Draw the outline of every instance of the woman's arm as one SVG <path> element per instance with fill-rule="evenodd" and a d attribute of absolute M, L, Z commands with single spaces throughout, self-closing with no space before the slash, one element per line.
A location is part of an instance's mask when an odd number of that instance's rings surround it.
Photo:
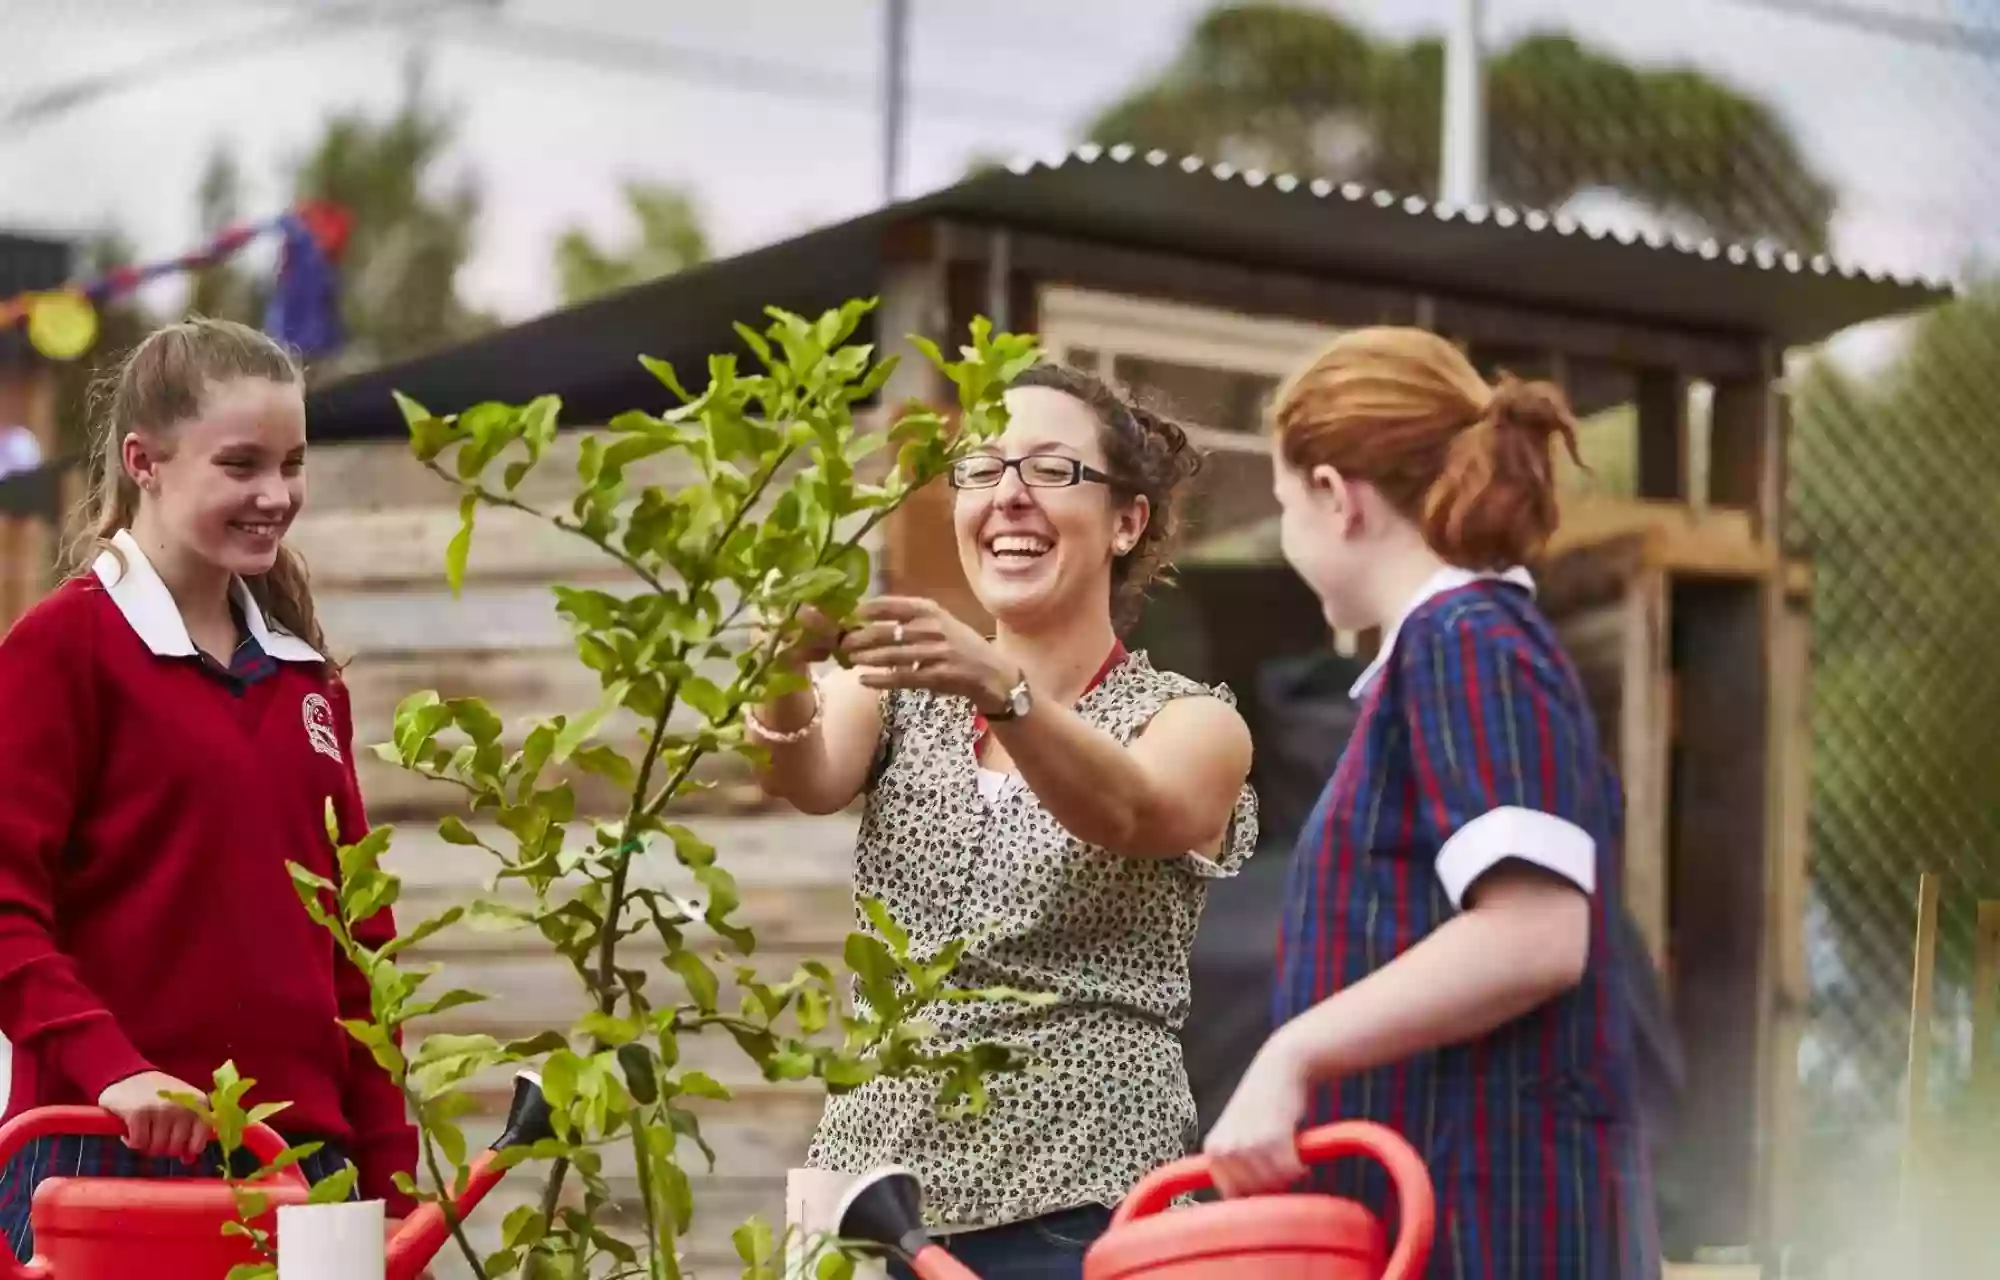
<path fill-rule="evenodd" d="M 1083 721 L 1070 707 L 1038 701 L 1024 718 L 994 723 L 990 728 L 1039 802 L 1073 836 L 1125 856 L 1160 859 L 1220 848 L 1250 768 L 1253 747 L 1247 727 L 1236 709 L 1216 697 L 1186 697 L 1168 702 L 1129 746 Z"/>
<path fill-rule="evenodd" d="M 1044 694 L 1024 717 L 989 724 L 1038 801 L 1073 836 L 1125 856 L 1163 858 L 1215 851 L 1225 838 L 1251 765 L 1251 739 L 1240 714 L 1218 697 L 1187 697 L 1168 702 L 1128 747 Z M 883 597 L 865 602 L 856 613 L 862 624 L 843 638 L 840 647 L 862 672 L 858 682 L 867 689 L 922 688 L 966 698 L 981 711 L 1004 706 L 1021 673 L 990 641 L 934 601 L 912 597 Z"/>
<path fill-rule="evenodd" d="M 804 736 L 792 742 L 775 741 L 753 732 L 752 739 L 768 751 L 768 764 L 758 769 L 758 782 L 767 795 L 785 801 L 806 814 L 823 815 L 839 812 L 853 802 L 867 782 L 881 733 L 881 694 L 862 685 L 857 672 L 839 668 L 819 682 L 817 719 L 812 689 L 792 693 L 751 710 L 761 725 L 781 737 L 804 730 Z"/>
<path fill-rule="evenodd" d="M 394 1173 L 415 1176 L 418 1150 L 417 1132 L 410 1121 L 403 1092 L 362 1042 L 348 1037 L 342 1112 L 355 1133 L 350 1155 L 357 1170 L 357 1190 L 364 1199 L 384 1199 L 389 1217 L 402 1217 L 415 1210 L 414 1202 L 395 1187 Z M 344 685 L 336 677 L 331 688 L 340 747 L 350 780 L 347 793 L 335 801 L 336 816 L 342 844 L 358 844 L 370 828 L 355 772 L 351 704 Z M 374 1022 L 370 983 L 365 974 L 342 953 L 335 953 L 335 989 L 341 1019 Z M 355 941 L 376 951 L 397 936 L 393 911 L 386 906 L 353 928 Z"/>

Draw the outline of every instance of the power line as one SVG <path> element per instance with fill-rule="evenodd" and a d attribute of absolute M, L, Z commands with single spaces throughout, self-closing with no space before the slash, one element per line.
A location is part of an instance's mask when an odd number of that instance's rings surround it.
<path fill-rule="evenodd" d="M 873 76 L 845 74 L 778 60 L 600 32 L 554 23 L 507 17 L 474 26 L 455 22 L 439 30 L 460 41 L 605 71 L 667 77 L 691 83 L 706 83 L 732 90 L 820 104 L 881 109 L 881 83 Z M 994 116 L 1032 116 L 1069 123 L 1069 114 L 1017 99 L 985 95 L 956 88 L 946 92 L 907 85 L 906 102 L 918 97 L 925 115 L 990 121 Z"/>
<path fill-rule="evenodd" d="M 1756 8 L 1897 40 L 1991 60 L 2000 60 L 2000 29 L 1945 19 L 1917 17 L 1889 12 L 1878 8 L 1819 0 L 1724 0 L 1739 7 Z"/>
<path fill-rule="evenodd" d="M 20 95 L 0 110 L 0 129 L 14 134 L 130 88 L 179 76 L 200 66 L 228 63 L 271 47 L 295 48 L 302 41 L 350 33 L 378 25 L 406 26 L 424 19 L 439 19 L 427 28 L 435 36 L 524 56 L 559 61 L 598 71 L 655 77 L 822 105 L 881 110 L 883 88 L 874 76 L 845 74 L 778 60 L 599 32 L 493 12 L 494 0 L 427 0 L 422 5 L 390 6 L 359 1 L 304 10 L 290 4 L 273 5 L 298 15 L 249 35 L 239 32 L 156 54 L 110 71 L 75 78 Z M 982 121 L 1028 117 L 1068 125 L 1069 114 L 1021 100 L 954 89 L 946 92 L 907 84 L 900 89 L 905 113 L 915 97 L 926 116 Z M 450 21 L 472 7 L 488 10 L 474 22 Z"/>
<path fill-rule="evenodd" d="M 302 42 L 355 32 L 379 24 L 400 25 L 451 12 L 469 4 L 486 6 L 494 0 L 428 0 L 392 8 L 363 0 L 324 4 L 302 11 L 290 4 L 277 6 L 293 15 L 290 19 L 265 25 L 249 33 L 238 31 L 151 55 L 118 68 L 77 77 L 12 96 L 0 114 L 0 129 L 12 134 L 133 88 L 181 76 L 203 66 L 231 63 L 271 47 L 295 48 Z"/>

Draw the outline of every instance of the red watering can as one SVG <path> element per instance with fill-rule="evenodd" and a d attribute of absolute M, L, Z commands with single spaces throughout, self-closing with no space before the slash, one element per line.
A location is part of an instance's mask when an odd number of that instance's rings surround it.
<path fill-rule="evenodd" d="M 1374 1123 L 1352 1120 L 1308 1130 L 1298 1138 L 1301 1159 L 1312 1165 L 1347 1155 L 1370 1155 L 1388 1168 L 1396 1194 L 1402 1228 L 1393 1253 L 1386 1254 L 1383 1226 L 1360 1204 L 1321 1194 L 1277 1194 L 1202 1204 L 1164 1213 L 1176 1196 L 1211 1186 L 1207 1160 L 1198 1156 L 1171 1163 L 1142 1179 L 1115 1213 L 1111 1225 L 1085 1255 L 1085 1280 L 1361 1280 L 1418 1280 L 1428 1260 L 1436 1221 L 1433 1189 L 1421 1157 L 1397 1133 Z M 835 1217 L 840 1238 L 873 1244 L 902 1259 L 921 1280 L 978 1280 L 973 1273 L 927 1236 L 921 1221 L 921 1189 L 912 1174 L 890 1167 L 851 1186 Z"/>
<path fill-rule="evenodd" d="M 239 1217 L 229 1186 L 221 1179 L 180 1179 L 57 1177 L 45 1180 L 36 1191 L 30 1212 L 37 1252 L 32 1262 L 20 1264 L 0 1245 L 0 1280 L 224 1280 L 231 1267 L 259 1260 L 249 1240 L 222 1233 L 223 1224 Z M 548 1110 L 537 1076 L 523 1072 L 517 1080 L 505 1130 L 491 1148 L 474 1159 L 466 1187 L 452 1205 L 462 1219 L 506 1173 L 492 1166 L 499 1151 L 552 1136 Z M 50 1134 L 122 1136 L 125 1127 L 117 1117 L 99 1108 L 68 1106 L 28 1110 L 0 1128 L 0 1168 L 28 1141 Z M 448 1222 L 439 1204 L 424 1203 L 398 1225 L 387 1245 L 386 1280 L 414 1280 L 448 1238 Z M 257 1182 L 270 1207 L 254 1224 L 274 1233 L 277 1207 L 307 1203 L 310 1188 L 295 1165 Z M 288 1144 L 267 1126 L 247 1128 L 243 1145 L 263 1163 L 273 1161 Z"/>

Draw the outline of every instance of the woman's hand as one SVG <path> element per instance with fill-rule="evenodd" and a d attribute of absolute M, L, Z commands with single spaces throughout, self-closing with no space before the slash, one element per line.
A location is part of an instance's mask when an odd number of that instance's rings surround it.
<path fill-rule="evenodd" d="M 860 683 L 872 689 L 922 688 L 969 699 L 981 712 L 1003 710 L 1009 694 L 1021 677 L 1018 668 L 1006 662 L 993 644 L 932 600 L 907 597 L 882 597 L 864 602 L 856 612 L 858 624 L 841 638 L 838 650 L 861 670 Z"/>
<path fill-rule="evenodd" d="M 1203 1147 L 1216 1188 L 1227 1198 L 1283 1191 L 1303 1177 L 1306 1171 L 1297 1151 L 1297 1129 L 1305 1115 L 1310 1082 L 1302 1060 L 1291 1054 L 1274 1038 L 1260 1051 L 1240 1081 L 1224 1111 L 1207 1136 Z"/>
<path fill-rule="evenodd" d="M 801 672 L 832 657 L 839 645 L 843 634 L 838 626 L 817 609 L 805 607 L 800 610 L 796 620 L 798 631 L 791 644 L 777 655 L 777 661 L 782 665 Z M 753 644 L 759 649 L 770 641 L 772 633 L 770 628 L 761 625 L 753 631 Z"/>
<path fill-rule="evenodd" d="M 199 1157 L 210 1141 L 210 1129 L 193 1111 L 161 1095 L 168 1093 L 190 1094 L 206 1103 L 206 1093 L 173 1076 L 148 1070 L 109 1085 L 98 1098 L 98 1105 L 117 1116 L 125 1125 L 124 1144 L 139 1154 L 192 1162 Z"/>

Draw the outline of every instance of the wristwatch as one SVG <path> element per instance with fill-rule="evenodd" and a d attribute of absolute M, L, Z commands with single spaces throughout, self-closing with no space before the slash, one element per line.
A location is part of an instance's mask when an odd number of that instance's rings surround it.
<path fill-rule="evenodd" d="M 1032 696 L 1027 679 L 1024 674 L 1006 695 L 1006 702 L 1000 710 L 983 712 L 989 723 L 1015 720 L 1026 716 L 1032 708 Z"/>

